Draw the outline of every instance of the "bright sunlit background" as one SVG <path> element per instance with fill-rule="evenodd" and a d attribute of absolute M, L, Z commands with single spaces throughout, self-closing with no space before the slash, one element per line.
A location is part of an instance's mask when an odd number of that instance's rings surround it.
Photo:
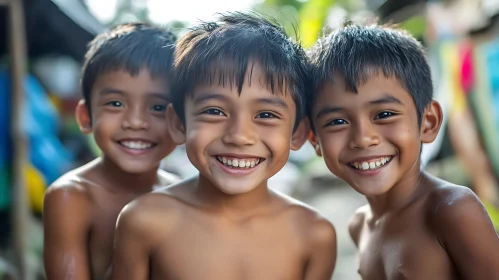
<path fill-rule="evenodd" d="M 26 37 L 28 78 L 25 82 L 24 108 L 13 108 L 11 89 L 9 42 L 7 8 L 0 7 L 0 41 L 7 44 L 0 44 L 0 280 L 11 270 L 23 270 L 15 261 L 13 254 L 28 261 L 27 269 L 33 277 L 28 279 L 45 280 L 43 268 L 43 236 L 41 215 L 45 190 L 56 179 L 69 170 L 87 163 L 100 154 L 92 138 L 82 134 L 75 121 L 74 109 L 81 96 L 79 86 L 80 70 L 88 42 L 100 32 L 120 23 L 142 21 L 169 27 L 180 36 L 186 29 L 199 21 L 212 19 L 216 13 L 255 10 L 276 18 L 293 38 L 298 39 L 306 49 L 312 46 L 323 31 L 337 28 L 347 19 L 357 22 L 395 23 L 415 36 L 427 49 L 434 79 L 435 99 L 441 103 L 444 113 L 444 122 L 437 140 L 423 148 L 422 165 L 429 172 L 449 181 L 471 187 L 485 204 L 498 229 L 499 226 L 499 162 L 499 0 L 22 0 L 25 7 L 25 34 L 16 33 Z M 288 162 L 278 174 L 269 180 L 269 186 L 312 205 L 330 219 L 337 228 L 338 240 L 338 259 L 333 280 L 358 280 L 356 250 L 348 235 L 347 222 L 357 207 L 365 203 L 365 199 L 332 175 L 310 145 L 306 144 L 301 150 L 292 153 Z M 186 157 L 184 147 L 179 147 L 162 162 L 162 168 L 185 178 L 197 172 Z M 24 161 L 15 161 L 23 156 L 14 149 L 18 143 L 12 140 L 9 127 L 19 125 L 29 141 Z M 16 178 L 23 178 L 28 196 L 28 203 L 21 205 L 13 194 Z M 25 252 L 13 245 L 12 237 L 24 230 L 30 238 Z M 22 125 L 14 123 L 9 110 L 23 112 Z M 29 209 L 29 220 L 11 216 L 22 208 Z M 14 165 L 23 173 L 15 173 Z"/>

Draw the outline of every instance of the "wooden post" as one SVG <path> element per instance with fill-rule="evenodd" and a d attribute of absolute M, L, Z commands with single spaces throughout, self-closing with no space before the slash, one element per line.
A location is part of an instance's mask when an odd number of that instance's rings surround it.
<path fill-rule="evenodd" d="M 12 185 L 12 235 L 14 259 L 14 263 L 17 269 L 19 279 L 26 280 L 30 280 L 34 279 L 34 275 L 30 275 L 28 264 L 28 229 L 30 213 L 23 169 L 26 165 L 28 160 L 28 153 L 26 136 L 22 128 L 25 94 L 24 83 L 26 75 L 26 67 L 27 55 L 26 46 L 24 13 L 22 0 L 10 0 L 9 21 L 8 19 L 11 62 L 11 95 L 12 99 L 11 114 L 11 128 L 13 148 L 13 173 L 11 187 Z"/>

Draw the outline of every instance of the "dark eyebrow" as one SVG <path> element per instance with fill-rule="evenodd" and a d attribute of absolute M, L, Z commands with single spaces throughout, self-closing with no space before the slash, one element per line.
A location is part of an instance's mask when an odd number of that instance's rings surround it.
<path fill-rule="evenodd" d="M 384 96 L 378 99 L 374 100 L 369 103 L 374 104 L 381 104 L 392 103 L 396 103 L 402 105 L 404 105 L 400 100 L 396 98 L 393 95 L 386 93 L 385 92 Z"/>
<path fill-rule="evenodd" d="M 289 108 L 287 104 L 281 99 L 276 97 L 271 97 L 267 98 L 259 98 L 257 101 L 257 103 L 272 105 L 280 107 L 286 110 L 290 109 Z"/>
<path fill-rule="evenodd" d="M 205 102 L 209 100 L 215 100 L 226 101 L 229 99 L 225 96 L 220 94 L 212 93 L 199 93 L 198 95 L 197 93 L 193 99 L 193 103 L 196 104 Z"/>
<path fill-rule="evenodd" d="M 341 107 L 332 107 L 328 106 L 323 108 L 317 113 L 315 118 L 317 119 L 327 114 L 332 113 L 344 111 L 345 109 Z"/>
<path fill-rule="evenodd" d="M 169 101 L 169 97 L 168 99 L 167 94 L 161 93 L 148 93 L 148 96 L 156 98 L 162 99 L 166 101 Z"/>
<path fill-rule="evenodd" d="M 118 89 L 112 88 L 104 88 L 99 91 L 99 95 L 103 95 L 114 94 L 124 95 L 126 93 L 123 91 Z"/>

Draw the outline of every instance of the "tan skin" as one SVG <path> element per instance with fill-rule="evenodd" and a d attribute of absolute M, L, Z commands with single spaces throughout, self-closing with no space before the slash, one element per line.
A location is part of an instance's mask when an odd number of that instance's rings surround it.
<path fill-rule="evenodd" d="M 174 149 L 175 145 L 165 128 L 167 124 L 166 115 L 167 101 L 163 98 L 168 88 L 166 80 L 151 78 L 147 70 L 141 70 L 137 76 L 131 76 L 125 71 L 113 71 L 104 74 L 97 79 L 92 91 L 90 115 L 83 101 L 78 104 L 76 115 L 82 133 L 93 133 L 96 141 L 102 151 L 102 156 L 87 164 L 62 176 L 47 189 L 44 204 L 44 259 L 47 278 L 53 280 L 64 280 L 109 279 L 114 231 L 118 214 L 126 204 L 139 196 L 176 181 L 176 177 L 158 169 L 160 161 Z M 138 144 L 142 145 L 139 150 Z"/>
<path fill-rule="evenodd" d="M 336 256 L 336 235 L 333 226 L 312 209 L 297 201 L 268 189 L 267 180 L 282 168 L 288 159 L 290 149 L 298 149 L 306 140 L 308 133 L 308 124 L 303 120 L 293 134 L 296 107 L 290 94 L 272 93 L 254 79 L 261 79 L 259 67 L 254 67 L 252 78 L 254 83 L 245 82 L 240 97 L 236 90 L 219 86 L 197 87 L 192 97 L 186 100 L 186 124 L 182 124 L 171 108 L 169 112 L 172 116 L 171 134 L 177 143 L 185 142 L 188 156 L 195 167 L 200 171 L 200 175 L 165 189 L 144 196 L 126 206 L 119 217 L 115 239 L 116 245 L 113 263 L 113 279 L 119 280 L 168 279 L 189 280 L 210 279 L 225 280 L 242 279 L 331 280 Z M 246 174 L 237 174 L 217 160 L 218 156 L 228 156 L 233 159 L 258 158 L 262 161 Z"/>
<path fill-rule="evenodd" d="M 318 154 L 323 156 L 329 169 L 360 193 L 366 196 L 369 204 L 360 208 L 350 222 L 349 232 L 359 250 L 360 260 L 358 273 L 366 280 L 422 279 L 426 280 L 469 279 L 499 279 L 499 239 L 483 206 L 475 194 L 468 189 L 433 177 L 420 170 L 419 154 L 421 143 L 428 143 L 434 140 L 440 127 L 442 116 L 440 106 L 434 101 L 426 108 L 421 125 L 418 124 L 416 109 L 411 95 L 402 88 L 396 79 L 379 76 L 373 77 L 358 88 L 358 94 L 346 91 L 343 79 L 337 75 L 332 84 L 325 85 L 320 92 L 313 108 L 313 113 L 316 135 L 311 138 Z M 380 157 L 391 157 L 390 161 L 374 171 L 360 171 L 353 167 L 356 163 Z"/>

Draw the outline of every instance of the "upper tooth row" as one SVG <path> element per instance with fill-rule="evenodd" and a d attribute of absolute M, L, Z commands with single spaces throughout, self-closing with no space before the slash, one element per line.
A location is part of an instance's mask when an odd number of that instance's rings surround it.
<path fill-rule="evenodd" d="M 382 157 L 384 158 L 380 158 L 374 161 L 366 162 L 355 162 L 352 164 L 355 168 L 363 170 L 374 169 L 375 169 L 380 166 L 385 164 L 392 158 L 390 157 Z"/>
<path fill-rule="evenodd" d="M 260 160 L 258 158 L 255 162 L 255 160 L 246 160 L 228 159 L 225 157 L 220 157 L 219 155 L 218 160 L 220 161 L 225 165 L 236 167 L 247 167 L 245 168 L 253 167 L 258 164 Z"/>
<path fill-rule="evenodd" d="M 139 141 L 138 142 L 134 141 L 122 141 L 121 144 L 126 147 L 128 148 L 135 149 L 145 149 L 151 147 L 152 145 L 151 143 L 147 143 Z"/>

